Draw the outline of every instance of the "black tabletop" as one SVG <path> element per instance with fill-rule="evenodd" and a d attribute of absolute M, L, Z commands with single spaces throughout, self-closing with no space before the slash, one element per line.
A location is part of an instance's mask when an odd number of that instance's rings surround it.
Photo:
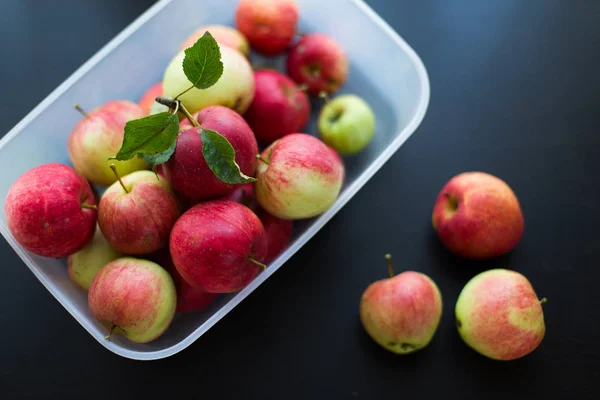
<path fill-rule="evenodd" d="M 452 393 L 466 398 L 598 398 L 600 391 L 600 208 L 600 99 L 600 2 L 547 0 L 458 1 L 436 0 L 368 0 L 369 4 L 393 26 L 421 56 L 431 77 L 431 107 L 419 129 L 357 195 L 313 239 L 263 285 L 188 349 L 168 359 L 144 363 L 123 359 L 99 346 L 43 287 L 3 239 L 0 243 L 0 397 L 67 395 L 108 398 L 137 398 L 150 393 L 186 395 L 190 398 L 330 399 L 439 398 Z M 79 0 L 67 1 L 9 0 L 0 2 L 0 85 L 4 95 L 0 112 L 0 133 L 4 134 L 91 55 L 152 4 L 152 0 L 90 2 Z M 528 277 L 539 295 L 549 298 L 544 307 L 547 333 L 540 347 L 527 357 L 511 362 L 491 361 L 463 344 L 453 323 L 453 308 L 461 288 L 477 272 L 496 267 L 516 269 Z M 526 225 L 523 239 L 511 254 L 488 262 L 468 262 L 450 255 L 440 244 L 431 227 L 432 202 L 444 183 L 454 174 L 471 170 L 487 171 L 506 180 L 515 190 L 523 207 Z M 393 252 L 398 268 L 413 269 L 429 274 L 439 285 L 444 297 L 443 320 L 429 348 L 409 356 L 396 356 L 377 347 L 360 327 L 357 311 L 360 294 L 370 282 L 385 276 L 384 253 Z"/>

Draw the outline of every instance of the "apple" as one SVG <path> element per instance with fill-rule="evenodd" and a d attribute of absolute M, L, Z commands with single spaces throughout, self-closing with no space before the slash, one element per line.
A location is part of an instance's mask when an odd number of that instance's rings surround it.
<path fill-rule="evenodd" d="M 91 240 L 79 251 L 68 256 L 67 260 L 68 270 L 68 274 L 70 278 L 76 285 L 85 290 L 88 290 L 95 275 L 107 264 L 125 255 L 116 250 L 108 243 L 98 226 Z"/>
<path fill-rule="evenodd" d="M 181 212 L 179 203 L 169 183 L 150 171 L 137 171 L 125 176 L 106 190 L 99 203 L 98 221 L 100 228 L 110 245 L 117 250 L 130 255 L 138 255 L 151 253 L 167 245 L 170 232 Z"/>
<path fill-rule="evenodd" d="M 244 117 L 254 132 L 258 140 L 263 143 L 268 144 L 288 134 L 301 131 L 306 125 L 310 116 L 311 108 L 307 94 L 293 82 L 290 78 L 279 72 L 270 70 L 255 71 L 255 84 L 256 88 L 254 99 Z"/>
<path fill-rule="evenodd" d="M 68 139 L 68 153 L 76 171 L 83 175 L 86 179 L 93 183 L 106 186 L 115 182 L 115 177 L 109 167 L 111 163 L 115 162 L 122 174 L 126 174 L 148 168 L 145 160 L 141 157 L 135 157 L 126 161 L 109 161 L 109 157 L 114 157 L 121 147 L 124 136 L 124 127 L 129 120 L 138 119 L 146 116 L 146 112 L 138 105 L 129 101 L 118 100 L 107 102 L 86 114 L 81 108 L 77 108 L 85 115 L 72 130 Z"/>
<path fill-rule="evenodd" d="M 276 141 L 263 151 L 260 162 L 258 163 L 254 191 L 257 200 L 264 209 L 271 214 L 282 219 L 301 219 L 313 217 L 326 211 L 336 200 L 339 194 L 343 183 L 345 171 L 343 163 L 337 153 L 317 138 L 303 133 L 295 133 L 286 136 Z"/>
<path fill-rule="evenodd" d="M 228 46 L 236 50 L 246 57 L 249 57 L 250 53 L 250 47 L 247 40 L 241 32 L 232 27 L 221 25 L 209 25 L 199 28 L 194 32 L 184 41 L 180 47 L 180 50 L 185 50 L 188 48 L 193 46 L 197 41 L 200 38 L 208 31 L 219 45 Z"/>
<path fill-rule="evenodd" d="M 239 291 L 250 283 L 261 268 L 267 268 L 262 264 L 266 250 L 266 240 L 264 228 L 256 215 L 247 207 L 232 201 L 216 200 L 196 205 L 182 215 L 173 228 L 170 238 L 170 250 L 174 264 L 181 275 L 190 285 L 201 288 L 210 293 L 229 293 Z"/>
<path fill-rule="evenodd" d="M 351 94 L 339 96 L 332 100 L 327 102 L 321 111 L 318 121 L 318 127 L 322 140 L 342 155 L 350 155 L 355 154 L 363 149 L 370 143 L 374 136 L 376 124 L 373 111 L 367 102 L 358 96 Z"/>
<path fill-rule="evenodd" d="M 37 166 L 20 175 L 10 187 L 5 199 L 5 213 L 8 228 L 14 239 L 25 249 L 37 255 L 58 258 L 65 257 L 80 250 L 93 236 L 97 217 L 95 197 L 89 184 L 85 178 L 68 166 L 56 163 L 49 163 Z"/>
<path fill-rule="evenodd" d="M 484 172 L 465 172 L 455 176 L 446 183 L 439 194 L 434 206 L 432 220 L 433 226 L 442 242 L 451 252 L 469 259 L 487 259 L 507 253 L 514 248 L 521 239 L 524 229 L 524 220 L 519 202 L 513 191 L 504 181 L 499 178 Z"/>
<path fill-rule="evenodd" d="M 387 350 L 399 354 L 409 354 L 426 347 L 432 339 L 438 327 L 442 313 L 442 298 L 439 289 L 433 280 L 425 274 L 413 271 L 406 271 L 394 276 L 391 265 L 391 256 L 386 254 L 390 278 L 382 279 L 370 284 L 362 295 L 359 308 L 360 320 L 365 330 L 374 341 Z"/>
<path fill-rule="evenodd" d="M 270 214 L 260 206 L 254 197 L 252 184 L 245 184 L 236 189 L 228 195 L 222 198 L 222 200 L 229 200 L 237 202 L 250 208 L 259 218 L 262 223 L 265 230 L 267 243 L 267 250 L 263 261 L 269 262 L 276 258 L 288 245 L 293 232 L 293 221 L 278 218 Z"/>
<path fill-rule="evenodd" d="M 247 59 L 239 52 L 227 46 L 220 46 L 221 60 L 224 67 L 222 76 L 215 85 L 203 90 L 195 88 L 178 97 L 191 114 L 212 105 L 222 105 L 230 108 L 242 114 L 247 110 L 254 96 L 255 85 L 253 71 Z M 163 78 L 164 96 L 174 98 L 184 92 L 192 85 L 184 73 L 182 64 L 186 53 L 180 51 L 172 60 L 166 69 Z"/>
<path fill-rule="evenodd" d="M 155 103 L 155 98 L 163 95 L 163 82 L 158 82 L 151 87 L 142 97 L 139 102 L 140 107 L 141 107 L 146 115 L 150 115 L 152 112 L 152 108 Z"/>
<path fill-rule="evenodd" d="M 284 51 L 289 47 L 296 33 L 296 29 L 299 17 L 299 13 L 298 8 L 294 0 L 241 0 L 238 5 L 235 16 L 236 26 L 248 39 L 252 47 L 257 51 L 266 55 L 275 55 Z"/>
<path fill-rule="evenodd" d="M 460 294 L 455 307 L 456 323 L 460 335 L 467 345 L 486 357 L 497 360 L 512 360 L 523 357 L 533 351 L 539 346 L 545 335 L 545 325 L 542 305 L 547 299 L 539 300 L 531 284 L 527 278 L 518 272 L 504 269 L 493 269 L 481 273 L 472 278 L 465 286 Z"/>
<path fill-rule="evenodd" d="M 183 131 L 179 134 L 175 151 L 167 163 L 161 165 L 160 170 L 162 174 L 169 177 L 175 191 L 189 198 L 200 200 L 214 199 L 225 195 L 233 190 L 235 186 L 226 183 L 217 178 L 204 159 L 202 152 L 201 128 L 195 127 Z M 249 176 L 254 176 L 257 163 L 256 156 L 258 152 L 258 145 L 255 137 L 251 129 L 241 116 L 231 109 L 221 106 L 211 106 L 196 114 L 197 121 L 203 128 L 216 131 L 226 138 L 231 144 L 235 151 L 235 160 L 243 173 Z"/>
<path fill-rule="evenodd" d="M 169 250 L 168 246 L 156 252 L 150 259 L 165 268 L 171 275 L 175 283 L 177 294 L 177 303 L 176 312 L 189 312 L 202 310 L 212 304 L 217 298 L 219 294 L 209 293 L 200 288 L 192 286 L 186 282 L 176 268 L 173 262 Z"/>
<path fill-rule="evenodd" d="M 312 33 L 303 36 L 290 50 L 288 56 L 286 65 L 288 75 L 299 84 L 305 84 L 309 94 L 315 95 L 322 92 L 331 93 L 338 91 L 340 87 L 344 84 L 347 78 L 349 66 L 347 55 L 340 45 L 333 39 L 326 35 L 318 33 Z"/>
<path fill-rule="evenodd" d="M 93 316 L 110 330 L 106 339 L 110 340 L 112 334 L 119 334 L 136 343 L 147 343 L 161 336 L 169 326 L 173 319 L 176 309 L 176 290 L 173 280 L 166 270 L 154 262 L 128 257 L 123 257 L 111 262 L 101 269 L 91 283 L 88 294 L 88 306 Z"/>

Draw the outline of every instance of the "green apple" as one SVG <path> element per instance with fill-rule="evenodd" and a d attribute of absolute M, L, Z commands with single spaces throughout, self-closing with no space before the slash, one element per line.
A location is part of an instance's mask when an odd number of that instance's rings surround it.
<path fill-rule="evenodd" d="M 368 103 L 357 95 L 348 94 L 346 95 L 341 95 L 328 102 L 321 111 L 318 122 L 318 128 L 321 136 L 324 142 L 329 145 L 342 155 L 349 155 L 354 154 L 360 151 L 368 145 L 374 136 L 376 126 L 374 113 Z"/>
<path fill-rule="evenodd" d="M 226 46 L 220 46 L 221 58 L 224 67 L 222 76 L 215 85 L 203 90 L 195 88 L 178 97 L 190 113 L 194 113 L 206 107 L 213 105 L 221 105 L 232 109 L 240 114 L 244 113 L 248 108 L 253 100 L 255 84 L 253 71 L 247 59 L 238 51 Z M 174 98 L 188 89 L 191 85 L 183 70 L 182 64 L 186 54 L 182 50 L 170 62 L 164 74 L 163 79 L 164 96 Z"/>
<path fill-rule="evenodd" d="M 99 271 L 107 264 L 122 256 L 122 253 L 114 249 L 107 241 L 99 228 L 97 227 L 93 237 L 82 249 L 75 253 L 68 256 L 67 260 L 68 266 L 68 273 L 71 280 L 81 288 L 88 290 L 93 279 Z"/>

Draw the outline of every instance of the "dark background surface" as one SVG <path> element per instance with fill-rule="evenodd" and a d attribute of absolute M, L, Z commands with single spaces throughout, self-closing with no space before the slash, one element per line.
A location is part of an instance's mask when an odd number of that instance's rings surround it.
<path fill-rule="evenodd" d="M 600 232 L 600 184 L 598 160 L 600 153 L 600 2 L 555 0 L 449 1 L 368 0 L 369 4 L 393 26 L 421 56 L 430 74 L 432 92 L 429 110 L 418 131 L 324 229 L 263 285 L 188 349 L 166 360 L 143 363 L 120 358 L 104 349 L 72 318 L 35 278 L 4 240 L 0 241 L 0 323 L 0 397 L 70 395 L 123 398 L 151 393 L 188 395 L 194 398 L 333 399 L 440 398 L 452 393 L 463 398 L 598 398 L 600 391 Z M 4 96 L 0 110 L 0 133 L 4 134 L 88 58 L 152 4 L 152 0 L 90 2 L 74 1 L 5 0 L 0 2 L 0 83 Z M 510 363 L 487 360 L 464 345 L 453 326 L 453 306 L 462 287 L 476 272 L 495 267 L 513 268 L 528 276 L 538 294 L 549 299 L 545 312 L 547 335 L 539 348 L 527 357 Z M 431 211 L 436 194 L 452 175 L 469 170 L 483 170 L 500 176 L 513 187 L 523 207 L 527 229 L 521 242 L 510 255 L 485 263 L 464 262 L 442 249 L 430 225 Z M 416 269 L 430 275 L 440 286 L 445 301 L 443 320 L 430 347 L 410 356 L 395 356 L 377 347 L 363 332 L 356 312 L 361 293 L 370 282 L 385 276 L 383 253 L 392 252 L 398 268 Z"/>

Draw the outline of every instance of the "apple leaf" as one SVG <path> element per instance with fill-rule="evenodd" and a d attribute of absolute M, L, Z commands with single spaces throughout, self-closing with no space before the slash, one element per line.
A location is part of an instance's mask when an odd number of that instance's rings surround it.
<path fill-rule="evenodd" d="M 220 78 L 223 72 L 223 64 L 221 60 L 221 54 L 219 46 L 208 30 L 194 45 L 185 50 L 185 57 L 183 61 L 183 69 L 186 76 L 193 86 L 200 89 L 206 89 L 214 85 Z"/>
<path fill-rule="evenodd" d="M 130 159 L 137 155 L 156 155 L 160 153 L 166 153 L 173 145 L 176 141 L 179 130 L 179 121 L 176 114 L 172 114 L 167 112 L 165 112 L 134 120 L 129 120 L 125 126 L 124 137 L 122 145 L 116 156 L 111 158 L 122 161 Z"/>
<path fill-rule="evenodd" d="M 147 164 L 151 167 L 154 172 L 156 172 L 156 166 L 164 163 L 168 161 L 174 152 L 176 148 L 177 141 L 175 140 L 172 144 L 167 150 L 163 152 L 159 152 L 152 154 L 144 154 L 144 158 Z"/>
<path fill-rule="evenodd" d="M 212 172 L 222 181 L 229 184 L 242 184 L 255 182 L 257 179 L 246 175 L 242 173 L 239 166 L 235 160 L 235 152 L 229 141 L 219 133 L 208 129 L 202 129 L 201 136 L 203 144 L 202 151 L 204 158 Z"/>

